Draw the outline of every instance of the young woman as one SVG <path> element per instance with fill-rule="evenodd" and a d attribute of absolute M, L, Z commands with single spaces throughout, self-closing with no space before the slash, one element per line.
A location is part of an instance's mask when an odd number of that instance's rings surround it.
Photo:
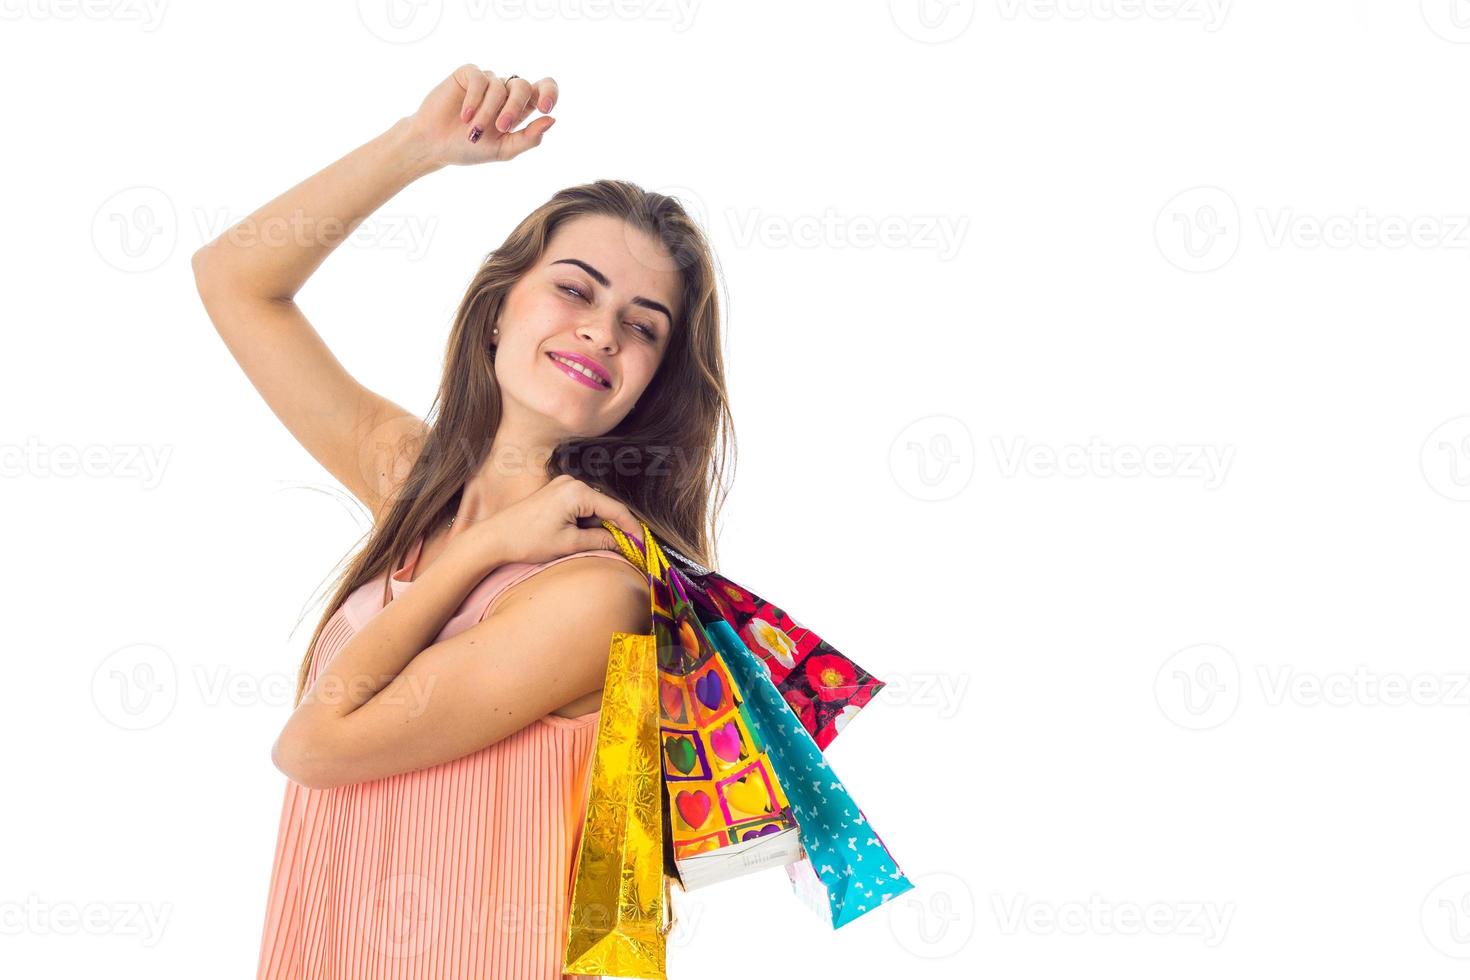
<path fill-rule="evenodd" d="M 344 236 L 407 184 L 445 166 L 507 161 L 540 144 L 553 119 L 522 120 L 557 104 L 557 84 L 496 75 L 467 64 L 433 89 L 414 114 L 286 192 L 194 255 L 194 269 L 203 304 L 231 353 L 287 429 L 374 515 L 367 541 L 344 573 L 306 650 L 294 708 L 271 753 L 287 777 L 258 970 L 258 978 L 548 978 L 561 976 L 571 884 L 611 633 L 649 630 L 646 577 L 623 558 L 602 519 L 637 537 L 640 519 L 678 550 L 713 568 L 714 514 L 711 498 L 733 437 L 724 380 L 712 259 L 704 237 L 675 200 L 616 180 L 563 189 L 527 216 L 477 270 L 457 310 L 429 423 L 361 386 L 334 358 L 293 301 L 300 287 Z"/>

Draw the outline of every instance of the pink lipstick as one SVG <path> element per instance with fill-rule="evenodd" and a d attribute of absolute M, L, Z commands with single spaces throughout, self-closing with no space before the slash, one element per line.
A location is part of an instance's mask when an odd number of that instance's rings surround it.
<path fill-rule="evenodd" d="M 553 365 L 569 377 L 589 387 L 605 391 L 611 387 L 606 371 L 596 362 L 576 354 L 561 352 L 548 352 L 547 356 Z"/>

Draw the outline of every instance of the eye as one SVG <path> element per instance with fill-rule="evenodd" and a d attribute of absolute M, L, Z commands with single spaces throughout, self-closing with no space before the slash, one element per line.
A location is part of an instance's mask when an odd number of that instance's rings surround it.
<path fill-rule="evenodd" d="M 656 332 L 653 328 L 641 323 L 634 322 L 631 325 L 641 330 L 648 340 L 656 340 Z M 568 292 L 586 301 L 588 298 L 578 289 L 573 286 L 563 285 L 559 285 L 559 288 Z"/>

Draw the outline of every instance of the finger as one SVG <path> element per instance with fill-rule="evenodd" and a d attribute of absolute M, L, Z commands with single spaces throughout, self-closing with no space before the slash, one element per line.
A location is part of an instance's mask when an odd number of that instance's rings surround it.
<path fill-rule="evenodd" d="M 582 533 L 577 545 L 580 550 L 606 550 L 621 553 L 615 538 L 610 532 L 602 528 L 586 529 Z"/>
<path fill-rule="evenodd" d="M 641 546 L 642 542 L 641 538 L 642 532 L 638 519 L 628 507 L 614 498 L 599 493 L 594 495 L 598 498 L 596 512 L 598 516 L 611 521 L 620 527 L 627 536 Z"/>
<path fill-rule="evenodd" d="M 581 481 L 577 481 L 579 493 L 577 499 L 579 515 L 592 517 L 613 522 L 630 538 L 641 543 L 641 529 L 638 519 L 627 506 L 615 498 L 600 491 Z"/>
<path fill-rule="evenodd" d="M 545 116 L 536 119 L 520 130 L 501 136 L 502 149 L 499 159 L 503 161 L 512 159 L 524 151 L 540 144 L 543 136 L 555 122 L 555 117 Z"/>
<path fill-rule="evenodd" d="M 465 89 L 460 115 L 461 123 L 469 123 L 488 88 L 488 81 L 483 72 L 473 66 L 466 66 L 468 70 L 462 69 L 456 72 L 456 78 Z"/>
<path fill-rule="evenodd" d="M 472 142 L 477 142 L 482 134 L 491 129 L 493 120 L 503 107 L 507 93 L 506 84 L 491 73 L 486 72 L 487 89 L 471 121 L 470 138 Z"/>
<path fill-rule="evenodd" d="M 547 76 L 534 85 L 536 106 L 543 113 L 549 113 L 555 106 L 559 98 L 559 89 L 554 79 Z"/>
<path fill-rule="evenodd" d="M 530 82 L 522 78 L 514 78 L 507 83 L 507 99 L 504 107 L 496 118 L 496 130 L 503 133 L 511 131 L 522 122 L 534 107 L 533 102 L 534 94 Z"/>

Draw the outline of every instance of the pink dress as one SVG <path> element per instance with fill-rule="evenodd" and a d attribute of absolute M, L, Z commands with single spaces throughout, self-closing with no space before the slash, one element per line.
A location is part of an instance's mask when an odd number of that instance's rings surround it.
<path fill-rule="evenodd" d="M 580 841 L 588 770 L 600 711 L 573 718 L 547 714 L 496 744 L 451 762 L 368 782 L 315 791 L 287 779 L 256 980 L 551 980 L 562 977 L 573 860 Z M 323 629 L 307 682 L 384 606 L 384 577 L 395 596 L 408 589 L 424 540 L 418 539 L 402 569 L 363 584 L 346 599 Z M 626 560 L 615 551 L 591 550 L 538 564 L 514 563 L 495 568 L 470 593 L 437 637 L 442 641 L 478 622 L 499 593 L 549 565 L 589 555 Z"/>

